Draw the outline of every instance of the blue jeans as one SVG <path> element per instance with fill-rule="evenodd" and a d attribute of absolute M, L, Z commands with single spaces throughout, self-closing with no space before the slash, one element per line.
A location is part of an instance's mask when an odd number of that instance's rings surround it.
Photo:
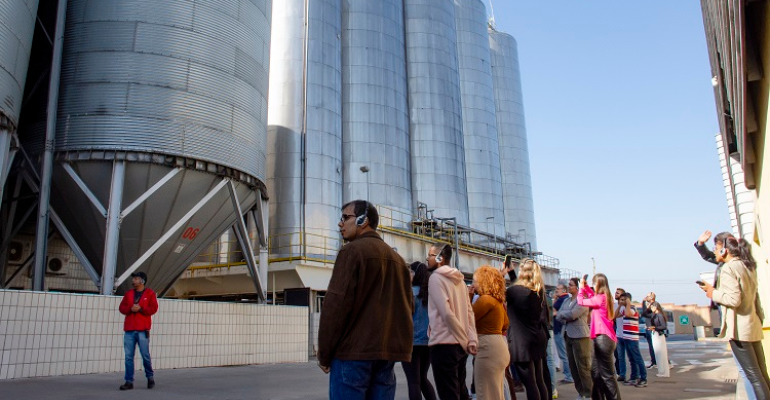
<path fill-rule="evenodd" d="M 623 339 L 625 343 L 625 349 L 628 356 L 631 367 L 631 374 L 630 379 L 633 380 L 638 379 L 647 380 L 647 370 L 639 348 L 639 342 L 634 340 L 627 340 Z"/>
<path fill-rule="evenodd" d="M 146 377 L 149 379 L 154 376 L 154 372 L 152 368 L 149 346 L 149 339 L 145 331 L 126 331 L 124 334 L 125 368 L 126 369 L 124 379 L 127 382 L 133 382 L 134 378 L 134 359 L 136 346 L 138 345 L 143 362 Z"/>
<path fill-rule="evenodd" d="M 551 329 L 549 333 L 552 337 L 548 339 L 547 348 L 547 352 L 546 365 L 549 371 L 551 379 L 550 385 L 553 391 L 557 388 L 556 363 L 556 357 L 553 344 L 553 332 Z"/>
<path fill-rule="evenodd" d="M 561 360 L 562 370 L 564 374 L 564 379 L 567 381 L 573 381 L 569 365 L 569 361 L 567 356 L 565 339 L 564 336 L 564 327 L 561 332 L 555 334 L 554 338 L 559 359 Z"/>
<path fill-rule="evenodd" d="M 652 343 L 652 330 L 646 330 L 645 333 L 646 338 L 649 350 L 651 361 L 651 365 L 657 365 L 656 360 Z"/>
<path fill-rule="evenodd" d="M 616 356 L 617 354 L 617 374 L 621 377 L 625 379 L 626 375 L 626 349 L 625 351 L 627 341 L 619 337 L 617 339 Z"/>
<path fill-rule="evenodd" d="M 394 362 L 381 360 L 373 361 L 361 361 L 341 360 L 334 358 L 331 363 L 329 396 L 329 400 L 394 400 L 396 391 L 396 378 L 394 372 Z"/>

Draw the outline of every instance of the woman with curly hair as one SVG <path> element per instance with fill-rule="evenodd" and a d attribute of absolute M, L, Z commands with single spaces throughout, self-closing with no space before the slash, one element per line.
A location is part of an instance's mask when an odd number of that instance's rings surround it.
<path fill-rule="evenodd" d="M 508 329 L 508 319 L 503 303 L 505 299 L 505 282 L 499 271 L 485 264 L 475 271 L 473 278 L 473 285 L 479 297 L 473 304 L 474 315 L 479 344 L 474 369 L 474 376 L 477 399 L 499 400 L 503 398 L 505 368 L 509 365 L 510 359 L 505 338 L 502 333 Z"/>
<path fill-rule="evenodd" d="M 518 278 L 514 284 L 506 290 L 507 311 L 510 322 L 508 333 L 508 346 L 511 359 L 521 380 L 525 387 L 527 400 L 543 400 L 548 399 L 548 391 L 544 376 L 543 367 L 546 353 L 547 337 L 543 325 L 542 314 L 545 306 L 545 291 L 540 267 L 533 259 L 523 259 L 520 264 Z"/>

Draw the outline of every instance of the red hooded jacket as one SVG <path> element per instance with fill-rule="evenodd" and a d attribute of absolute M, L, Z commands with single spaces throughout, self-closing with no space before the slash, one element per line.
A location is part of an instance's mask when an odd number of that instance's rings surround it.
<path fill-rule="evenodd" d="M 119 311 L 126 316 L 124 323 L 124 331 L 150 331 L 152 323 L 151 316 L 155 314 L 158 310 L 158 303 L 155 292 L 150 289 L 145 287 L 138 304 L 141 308 L 139 312 L 132 312 L 131 309 L 134 304 L 134 300 L 135 290 L 130 290 L 124 295 L 119 307 Z"/>

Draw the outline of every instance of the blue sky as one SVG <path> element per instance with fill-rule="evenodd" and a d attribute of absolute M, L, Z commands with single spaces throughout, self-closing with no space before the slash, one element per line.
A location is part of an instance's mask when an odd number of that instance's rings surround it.
<path fill-rule="evenodd" d="M 518 40 L 533 180 L 538 246 L 544 253 L 560 258 L 563 267 L 591 273 L 591 257 L 596 257 L 597 271 L 606 273 L 613 287 L 623 287 L 637 297 L 654 290 L 662 302 L 707 304 L 707 300 L 694 282 L 700 273 L 714 268 L 700 259 L 691 244 L 705 228 L 717 232 L 730 228 L 714 138 L 718 128 L 700 6 L 697 1 L 661 1 L 632 2 L 612 0 L 493 1 L 497 29 L 511 34 Z"/>

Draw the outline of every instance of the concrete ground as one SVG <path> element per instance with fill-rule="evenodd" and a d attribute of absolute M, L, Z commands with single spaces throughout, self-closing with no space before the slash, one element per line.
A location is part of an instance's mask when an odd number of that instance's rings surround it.
<path fill-rule="evenodd" d="M 115 373 L 41 378 L 30 378 L 0 381 L 0 397 L 6 399 L 76 399 L 80 400 L 97 399 L 160 399 L 168 400 L 211 399 L 223 400 L 248 399 L 328 399 L 328 377 L 317 368 L 315 362 L 299 364 L 266 365 L 168 370 L 156 371 L 157 386 L 152 390 L 146 389 L 146 380 L 138 372 L 134 391 L 120 392 L 117 387 L 122 383 L 122 374 Z M 724 342 L 670 341 L 668 345 L 670 358 L 675 364 L 670 378 L 657 378 L 654 370 L 649 370 L 649 388 L 620 387 L 623 400 L 705 399 L 724 400 L 735 398 L 737 373 L 732 357 Z M 406 382 L 401 366 L 396 365 L 398 383 L 396 399 L 407 399 Z M 559 399 L 575 399 L 577 395 L 573 385 L 559 385 Z M 642 352 L 646 359 L 649 354 L 643 341 Z M 526 399 L 525 393 L 517 393 L 517 399 Z M 564 376 L 559 372 L 559 380 Z"/>

